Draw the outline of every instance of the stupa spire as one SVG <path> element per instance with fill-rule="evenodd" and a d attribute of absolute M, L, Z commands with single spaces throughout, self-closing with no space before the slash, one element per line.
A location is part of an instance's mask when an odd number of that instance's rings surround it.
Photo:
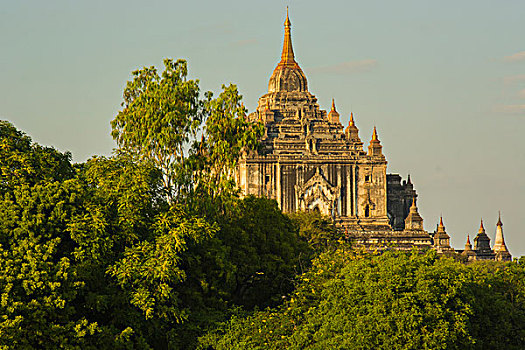
<path fill-rule="evenodd" d="M 480 227 L 478 232 L 480 233 L 484 233 L 485 231 L 483 223 L 483 219 L 481 219 L 481 222 Z"/>
<path fill-rule="evenodd" d="M 359 132 L 358 128 L 356 127 L 353 115 L 353 111 L 350 116 L 349 124 L 348 125 L 345 132 L 346 136 L 347 139 L 353 142 L 360 143 L 361 141 L 358 134 Z"/>
<path fill-rule="evenodd" d="M 333 97 L 332 102 L 331 111 L 329 112 L 328 117 L 329 121 L 333 123 L 337 123 L 340 124 L 340 120 L 339 119 L 340 115 L 339 114 L 336 110 L 335 104 L 335 100 Z"/>
<path fill-rule="evenodd" d="M 503 225 L 501 221 L 501 214 L 499 214 L 496 231 L 495 242 L 494 247 L 493 249 L 496 254 L 496 260 L 509 261 L 513 258 L 511 256 L 506 246 L 503 233 L 503 229 L 502 227 Z"/>
<path fill-rule="evenodd" d="M 465 251 L 470 251 L 472 250 L 472 246 L 471 244 L 469 235 L 467 235 L 467 240 L 465 246 Z"/>
<path fill-rule="evenodd" d="M 288 15 L 288 7 L 287 10 L 287 14 L 284 23 L 284 36 L 282 52 L 280 61 L 274 70 L 269 82 L 268 89 L 268 93 L 277 92 L 290 92 L 295 91 L 304 92 L 308 91 L 306 77 L 299 66 L 295 59 L 292 43 L 291 34 L 291 22 Z"/>
<path fill-rule="evenodd" d="M 474 239 L 474 250 L 479 251 L 485 252 L 489 252 L 491 251 L 490 244 L 490 239 L 487 235 L 483 224 L 483 219 L 481 219 L 480 227 L 477 235 Z"/>
<path fill-rule="evenodd" d="M 414 195 L 413 198 L 412 204 L 410 208 L 411 211 L 413 208 L 417 210 L 416 201 L 416 199 Z"/>
<path fill-rule="evenodd" d="M 281 57 L 281 61 L 278 65 L 289 66 L 295 66 L 298 64 L 295 62 L 291 36 L 291 23 L 289 19 L 288 10 L 287 6 L 287 11 L 286 18 L 284 24 L 285 31 L 284 36 L 283 47 Z"/>
<path fill-rule="evenodd" d="M 349 126 L 355 126 L 354 118 L 353 116 L 353 112 L 351 112 L 349 124 Z"/>
<path fill-rule="evenodd" d="M 383 156 L 382 153 L 382 147 L 378 138 L 376 127 L 374 126 L 372 137 L 368 149 L 369 150 L 368 155 L 373 156 Z"/>
<path fill-rule="evenodd" d="M 416 198 L 414 195 L 413 199 L 412 204 L 409 210 L 409 214 L 405 220 L 405 230 L 423 230 L 423 220 L 419 214 L 418 211 L 416 204 Z"/>

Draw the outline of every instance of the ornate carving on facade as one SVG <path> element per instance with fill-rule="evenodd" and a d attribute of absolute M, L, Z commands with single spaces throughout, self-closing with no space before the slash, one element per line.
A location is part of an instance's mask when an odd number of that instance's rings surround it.
<path fill-rule="evenodd" d="M 334 218 L 337 214 L 337 206 L 340 195 L 340 190 L 339 186 L 334 186 L 328 182 L 321 172 L 323 171 L 318 167 L 315 171 L 315 173 L 307 182 L 302 185 L 295 185 L 295 192 L 297 197 L 298 209 L 303 211 L 310 210 L 318 210 L 324 215 L 330 216 Z"/>

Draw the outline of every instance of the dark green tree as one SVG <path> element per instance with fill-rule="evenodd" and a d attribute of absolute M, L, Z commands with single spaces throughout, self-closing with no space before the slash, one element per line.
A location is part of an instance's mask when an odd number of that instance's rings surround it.
<path fill-rule="evenodd" d="M 288 215 L 297 228 L 300 236 L 303 239 L 315 250 L 319 252 L 324 250 L 332 246 L 336 246 L 339 240 L 341 240 L 345 238 L 337 229 L 334 223 L 330 217 L 324 216 L 318 211 L 314 210 L 315 211 L 299 211 L 288 214 Z"/>

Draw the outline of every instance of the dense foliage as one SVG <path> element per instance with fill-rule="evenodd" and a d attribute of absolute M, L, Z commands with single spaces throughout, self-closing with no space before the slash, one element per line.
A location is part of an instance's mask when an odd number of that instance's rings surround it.
<path fill-rule="evenodd" d="M 209 346 L 216 349 L 303 349 L 522 349 L 525 341 L 525 263 L 478 263 L 467 265 L 448 258 L 441 258 L 433 251 L 422 253 L 416 251 L 409 253 L 388 251 L 382 254 L 356 252 L 343 247 L 323 253 L 315 260 L 312 268 L 300 277 L 298 287 L 282 306 L 248 315 L 238 315 L 221 328 L 201 339 L 203 348 Z"/>

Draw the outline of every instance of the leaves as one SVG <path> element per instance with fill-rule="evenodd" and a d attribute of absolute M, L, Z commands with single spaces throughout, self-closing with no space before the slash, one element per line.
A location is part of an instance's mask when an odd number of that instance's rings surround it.
<path fill-rule="evenodd" d="M 178 323 L 185 319 L 185 311 L 178 307 L 177 295 L 174 288 L 185 279 L 186 275 L 180 265 L 182 251 L 186 249 L 187 240 L 200 241 L 207 237 L 211 237 L 217 229 L 200 218 L 188 216 L 180 206 L 172 206 L 168 212 L 160 214 L 154 222 L 155 238 L 151 241 L 145 240 L 125 250 L 124 257 L 108 268 L 108 273 L 117 279 L 120 286 L 130 294 L 131 303 L 142 311 L 147 319 L 154 317 L 173 319 Z"/>
<path fill-rule="evenodd" d="M 169 200 L 174 200 L 183 185 L 175 180 L 180 176 L 181 166 L 185 158 L 184 148 L 188 141 L 195 136 L 203 117 L 202 110 L 202 102 L 198 99 L 199 95 L 198 80 L 186 80 L 187 72 L 187 61 L 164 59 L 165 69 L 160 76 L 155 67 L 144 68 L 133 72 L 133 80 L 128 82 L 124 91 L 124 97 L 123 108 L 111 123 L 113 129 L 112 135 L 122 151 L 131 153 L 140 159 L 151 161 L 156 167 L 162 171 L 165 193 Z"/>
<path fill-rule="evenodd" d="M 274 349 L 451 349 L 519 349 L 524 343 L 525 304 L 514 302 L 517 295 L 523 298 L 525 291 L 516 281 L 523 276 L 524 268 L 513 263 L 489 263 L 466 265 L 447 258 L 440 258 L 432 251 L 425 254 L 415 251 L 411 253 L 389 251 L 382 254 L 358 253 L 341 247 L 336 250 L 321 254 L 314 262 L 311 270 L 301 276 L 297 289 L 286 303 L 278 308 L 257 312 L 247 317 L 236 317 L 223 327 L 201 339 L 202 346 L 212 346 L 217 349 L 253 348 L 262 349 L 270 346 Z"/>

